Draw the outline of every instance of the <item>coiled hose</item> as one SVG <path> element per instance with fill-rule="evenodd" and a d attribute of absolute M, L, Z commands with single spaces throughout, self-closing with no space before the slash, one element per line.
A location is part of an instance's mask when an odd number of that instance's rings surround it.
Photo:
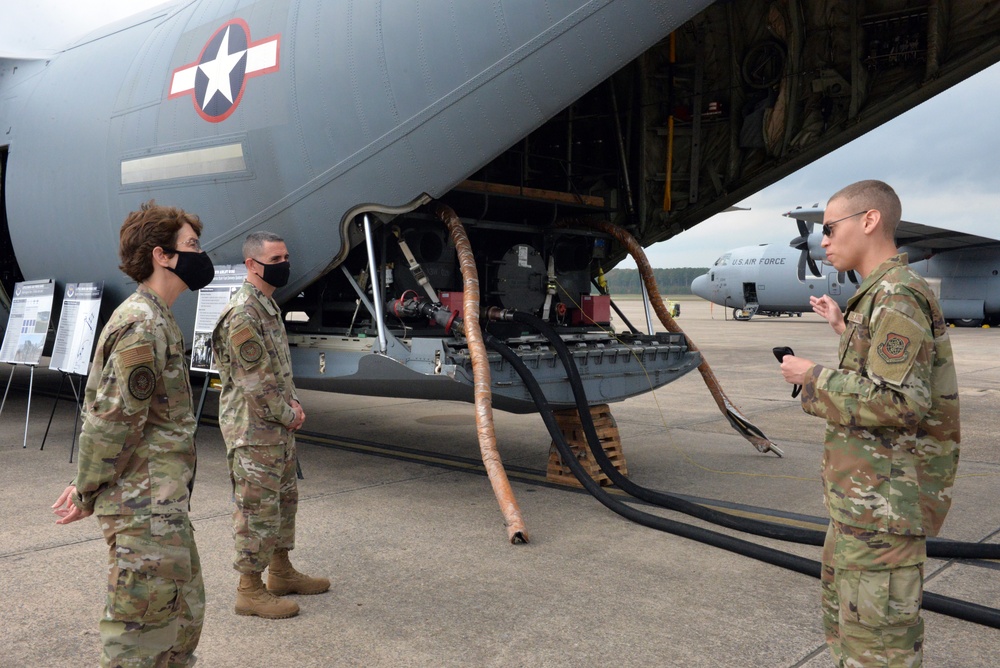
<path fill-rule="evenodd" d="M 485 344 L 500 354 L 522 378 L 561 456 L 587 491 L 606 507 L 625 518 L 648 527 L 690 539 L 816 578 L 820 578 L 821 566 L 819 562 L 740 539 L 668 519 L 638 510 L 612 497 L 599 486 L 585 471 L 566 442 L 542 389 L 522 360 L 505 344 L 487 332 L 483 334 Z M 929 592 L 924 592 L 922 607 L 927 610 L 995 628 L 1000 628 L 1000 610 Z"/>
<path fill-rule="evenodd" d="M 825 538 L 825 532 L 788 526 L 750 518 L 743 518 L 709 508 L 676 496 L 641 486 L 624 476 L 613 464 L 602 447 L 594 425 L 579 372 L 569 348 L 551 325 L 531 314 L 519 312 L 508 312 L 511 319 L 534 330 L 549 340 L 559 356 L 566 370 L 584 432 L 590 449 L 601 469 L 615 485 L 633 497 L 664 508 L 690 515 L 711 523 L 759 536 L 807 545 L 822 546 Z M 939 558 L 1000 559 L 1000 545 L 928 539 L 927 556 Z"/>

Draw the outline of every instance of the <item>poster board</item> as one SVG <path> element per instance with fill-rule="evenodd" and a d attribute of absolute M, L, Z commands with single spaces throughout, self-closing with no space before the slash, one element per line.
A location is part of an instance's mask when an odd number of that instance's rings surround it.
<path fill-rule="evenodd" d="M 50 320 L 54 295 L 54 283 L 52 279 L 19 282 L 15 284 L 7 326 L 0 352 L 0 363 L 37 365 L 41 357 Z"/>
<path fill-rule="evenodd" d="M 64 295 L 59 323 L 49 365 L 50 369 L 83 376 L 88 374 L 92 354 L 103 291 L 103 282 L 91 282 L 89 283 L 67 283 Z"/>
<path fill-rule="evenodd" d="M 248 272 L 243 263 L 235 265 L 215 265 L 215 277 L 209 285 L 199 290 L 195 323 L 192 343 L 191 370 L 209 373 L 219 373 L 214 365 L 214 356 L 211 345 L 211 337 L 217 321 L 232 297 L 242 285 Z"/>

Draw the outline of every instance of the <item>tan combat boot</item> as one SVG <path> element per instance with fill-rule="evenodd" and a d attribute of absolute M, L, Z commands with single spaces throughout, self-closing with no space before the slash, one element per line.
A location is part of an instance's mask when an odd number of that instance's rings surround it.
<path fill-rule="evenodd" d="M 280 596 L 288 594 L 318 594 L 328 591 L 331 582 L 326 578 L 314 578 L 303 574 L 294 569 L 289 560 L 287 549 L 275 549 L 269 564 L 267 588 L 270 593 Z"/>
<path fill-rule="evenodd" d="M 299 613 L 299 606 L 293 601 L 278 598 L 264 587 L 260 573 L 241 574 L 236 598 L 235 611 L 237 615 L 253 615 L 269 619 L 281 619 L 293 617 Z"/>

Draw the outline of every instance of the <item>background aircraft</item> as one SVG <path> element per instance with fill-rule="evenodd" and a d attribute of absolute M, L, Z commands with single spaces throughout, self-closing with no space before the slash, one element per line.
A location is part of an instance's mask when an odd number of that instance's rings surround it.
<path fill-rule="evenodd" d="M 241 241 L 250 230 L 269 229 L 284 236 L 293 254 L 293 279 L 275 297 L 298 318 L 288 323 L 298 384 L 318 390 L 466 400 L 473 396 L 468 347 L 424 315 L 394 308 L 404 296 L 456 311 L 462 284 L 454 245 L 431 202 L 445 202 L 461 216 L 473 245 L 484 305 L 534 312 L 553 324 L 591 364 L 582 371 L 593 403 L 616 401 L 649 388 L 647 376 L 613 364 L 630 356 L 590 322 L 607 320 L 605 297 L 592 293 L 591 278 L 624 257 L 624 247 L 609 235 L 571 224 L 580 217 L 614 221 L 646 246 L 681 232 L 1000 59 L 1000 11 L 981 0 L 835 2 L 806 0 L 788 6 L 768 0 L 674 2 L 670 0 L 499 0 L 490 4 L 433 0 L 396 3 L 307 0 L 178 0 L 99 30 L 42 59 L 0 46 L 0 299 L 7 303 L 16 280 L 53 278 L 59 291 L 67 282 L 105 280 L 104 315 L 133 289 L 116 269 L 116 234 L 125 215 L 150 197 L 198 213 L 206 225 L 202 243 L 217 264 L 239 263 Z M 508 323 L 490 327 L 531 362 L 556 406 L 570 403 L 567 383 L 545 342 Z M 698 363 L 674 338 L 641 338 L 653 384 L 659 387 Z M 521 382 L 495 361 L 494 405 L 509 410 L 533 410 Z M 193 331 L 195 299 L 189 294 L 174 306 L 183 330 Z"/>
<path fill-rule="evenodd" d="M 800 234 L 786 246 L 767 244 L 734 249 L 723 254 L 707 274 L 697 277 L 692 283 L 692 291 L 706 300 L 731 308 L 736 319 L 748 320 L 756 314 L 775 315 L 810 311 L 809 297 L 830 294 L 843 309 L 858 286 L 859 277 L 852 272 L 839 272 L 826 262 L 825 250 L 821 246 L 822 209 L 797 210 L 784 214 L 796 219 Z M 939 296 L 946 319 L 963 326 L 977 326 L 1000 321 L 1000 241 L 953 231 L 902 221 L 897 229 L 896 242 L 901 251 L 907 252 L 911 266 L 926 278 Z"/>

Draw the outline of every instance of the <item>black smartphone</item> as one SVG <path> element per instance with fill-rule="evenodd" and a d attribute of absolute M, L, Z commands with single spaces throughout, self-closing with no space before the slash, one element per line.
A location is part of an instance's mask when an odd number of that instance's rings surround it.
<path fill-rule="evenodd" d="M 772 351 L 779 363 L 783 361 L 783 357 L 787 355 L 794 355 L 793 351 L 790 347 L 786 346 L 777 346 L 772 349 Z"/>
<path fill-rule="evenodd" d="M 790 355 L 794 356 L 793 350 L 787 346 L 777 346 L 772 349 L 773 354 L 780 363 L 786 355 Z M 802 386 L 797 384 L 793 386 L 792 395 L 791 393 L 792 398 L 796 398 L 801 391 Z"/>

